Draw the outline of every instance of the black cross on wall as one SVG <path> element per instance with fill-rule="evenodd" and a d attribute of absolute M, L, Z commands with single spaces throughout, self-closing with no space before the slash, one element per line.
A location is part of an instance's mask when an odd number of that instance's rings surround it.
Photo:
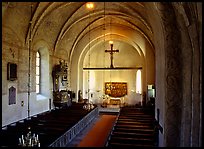
<path fill-rule="evenodd" d="M 113 68 L 113 53 L 115 52 L 119 52 L 119 50 L 115 49 L 117 50 L 113 50 L 113 44 L 110 44 L 111 48 L 111 50 L 105 50 L 105 52 L 110 52 L 110 57 L 111 63 L 110 68 Z"/>

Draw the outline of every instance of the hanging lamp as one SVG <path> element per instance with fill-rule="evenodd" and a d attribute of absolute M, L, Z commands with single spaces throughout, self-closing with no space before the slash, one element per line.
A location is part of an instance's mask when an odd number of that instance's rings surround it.
<path fill-rule="evenodd" d="M 29 54 L 28 59 L 29 57 L 28 64 L 29 62 L 28 71 L 28 108 L 27 110 L 28 118 L 30 118 L 30 94 L 31 84 L 30 86 L 31 82 L 31 75 L 30 77 L 31 73 L 31 69 L 30 71 L 31 67 L 31 53 L 32 39 L 32 10 L 33 6 L 31 2 L 30 11 L 31 15 L 30 18 L 31 16 L 29 23 L 29 35 L 28 50 L 28 56 Z"/>
<path fill-rule="evenodd" d="M 90 68 L 90 47 L 91 49 L 90 44 L 90 30 L 91 30 L 90 26 L 91 28 L 90 23 L 90 17 L 91 11 L 94 7 L 94 4 L 92 2 L 88 2 L 87 4 L 86 2 L 86 6 L 89 11 L 89 42 L 88 57 L 88 64 Z M 86 102 L 90 102 L 90 71 L 88 71 L 88 92 L 87 90 L 88 96 L 88 101 Z"/>

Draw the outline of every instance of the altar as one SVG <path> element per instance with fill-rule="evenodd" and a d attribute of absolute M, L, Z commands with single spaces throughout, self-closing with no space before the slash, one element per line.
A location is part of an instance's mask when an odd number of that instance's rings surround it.
<path fill-rule="evenodd" d="M 121 99 L 119 98 L 110 98 L 109 104 L 112 105 L 121 105 Z"/>
<path fill-rule="evenodd" d="M 125 103 L 124 100 L 125 102 L 125 97 L 111 97 L 109 96 L 107 97 L 103 100 L 102 107 L 123 107 Z"/>

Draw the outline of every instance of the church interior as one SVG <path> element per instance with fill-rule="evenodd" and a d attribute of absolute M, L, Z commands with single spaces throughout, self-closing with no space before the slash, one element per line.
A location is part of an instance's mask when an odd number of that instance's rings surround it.
<path fill-rule="evenodd" d="M 93 130 L 93 136 L 84 139 L 89 140 L 101 136 L 100 140 L 103 147 L 202 147 L 202 2 L 2 2 L 2 132 L 1 147 L 67 147 L 80 134 L 89 127 Z M 101 119 L 94 122 L 96 118 Z M 110 124 L 105 125 L 108 120 Z"/>

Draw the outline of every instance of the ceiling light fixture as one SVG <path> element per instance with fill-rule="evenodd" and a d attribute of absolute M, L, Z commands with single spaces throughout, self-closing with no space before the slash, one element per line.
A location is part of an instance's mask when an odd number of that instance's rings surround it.
<path fill-rule="evenodd" d="M 94 8 L 94 4 L 92 2 L 88 2 L 87 4 L 86 2 L 86 8 L 90 9 Z"/>

